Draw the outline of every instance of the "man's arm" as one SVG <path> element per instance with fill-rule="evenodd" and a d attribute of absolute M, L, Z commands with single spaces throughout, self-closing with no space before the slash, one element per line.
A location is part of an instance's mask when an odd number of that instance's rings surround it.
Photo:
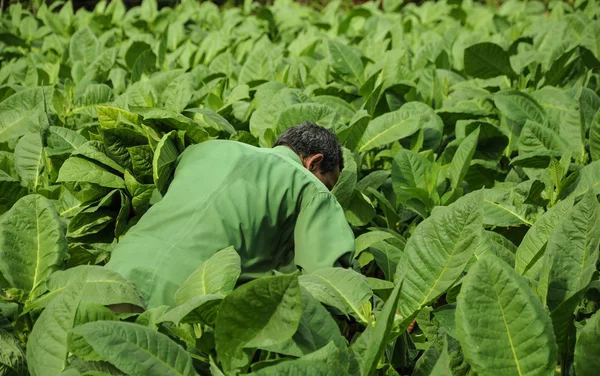
<path fill-rule="evenodd" d="M 322 192 L 316 194 L 303 204 L 297 220 L 294 232 L 295 254 L 295 263 L 305 271 L 309 273 L 321 268 L 337 266 L 350 267 L 355 250 L 355 244 L 353 232 L 346 220 L 343 210 L 333 195 L 327 192 Z"/>

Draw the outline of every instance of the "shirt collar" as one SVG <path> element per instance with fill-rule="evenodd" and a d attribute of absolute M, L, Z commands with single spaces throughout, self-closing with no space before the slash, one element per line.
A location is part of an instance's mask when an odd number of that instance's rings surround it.
<path fill-rule="evenodd" d="M 302 162 L 299 156 L 292 150 L 289 147 L 281 145 L 274 148 L 273 147 L 274 152 L 287 157 L 288 158 L 302 165 Z"/>

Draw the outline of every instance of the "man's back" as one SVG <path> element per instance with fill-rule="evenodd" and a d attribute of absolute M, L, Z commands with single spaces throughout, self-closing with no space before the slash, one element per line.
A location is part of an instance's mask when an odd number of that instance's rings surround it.
<path fill-rule="evenodd" d="M 354 245 L 352 233 L 344 218 L 342 209 L 328 190 L 316 177 L 303 167 L 299 158 L 294 152 L 283 146 L 272 149 L 262 149 L 231 141 L 209 141 L 188 148 L 182 155 L 173 180 L 165 197 L 150 209 L 122 240 L 113 252 L 109 267 L 121 273 L 135 284 L 145 296 L 149 307 L 165 304 L 172 304 L 173 294 L 179 286 L 199 265 L 221 249 L 232 246 L 238 251 L 242 260 L 242 281 L 257 277 L 291 263 L 294 257 L 294 239 L 297 247 L 296 263 L 308 271 L 321 267 L 332 266 L 344 255 L 341 262 L 345 267 L 349 264 Z M 326 237 L 311 230 L 324 224 L 328 225 Z"/>

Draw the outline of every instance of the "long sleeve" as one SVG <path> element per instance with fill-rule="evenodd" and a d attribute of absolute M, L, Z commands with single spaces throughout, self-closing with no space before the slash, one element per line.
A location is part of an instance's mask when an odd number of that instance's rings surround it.
<path fill-rule="evenodd" d="M 294 232 L 295 254 L 295 263 L 305 271 L 309 273 L 321 268 L 337 266 L 349 267 L 355 252 L 355 244 L 353 232 L 346 220 L 343 210 L 333 195 L 328 192 L 322 192 L 316 194 L 303 204 L 299 213 Z"/>

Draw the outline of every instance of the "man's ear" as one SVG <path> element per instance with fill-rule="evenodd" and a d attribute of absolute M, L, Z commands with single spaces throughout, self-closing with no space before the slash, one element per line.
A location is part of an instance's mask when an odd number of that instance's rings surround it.
<path fill-rule="evenodd" d="M 303 162 L 304 166 L 310 171 L 314 173 L 321 170 L 321 164 L 324 157 L 323 154 L 319 153 L 305 158 Z"/>

